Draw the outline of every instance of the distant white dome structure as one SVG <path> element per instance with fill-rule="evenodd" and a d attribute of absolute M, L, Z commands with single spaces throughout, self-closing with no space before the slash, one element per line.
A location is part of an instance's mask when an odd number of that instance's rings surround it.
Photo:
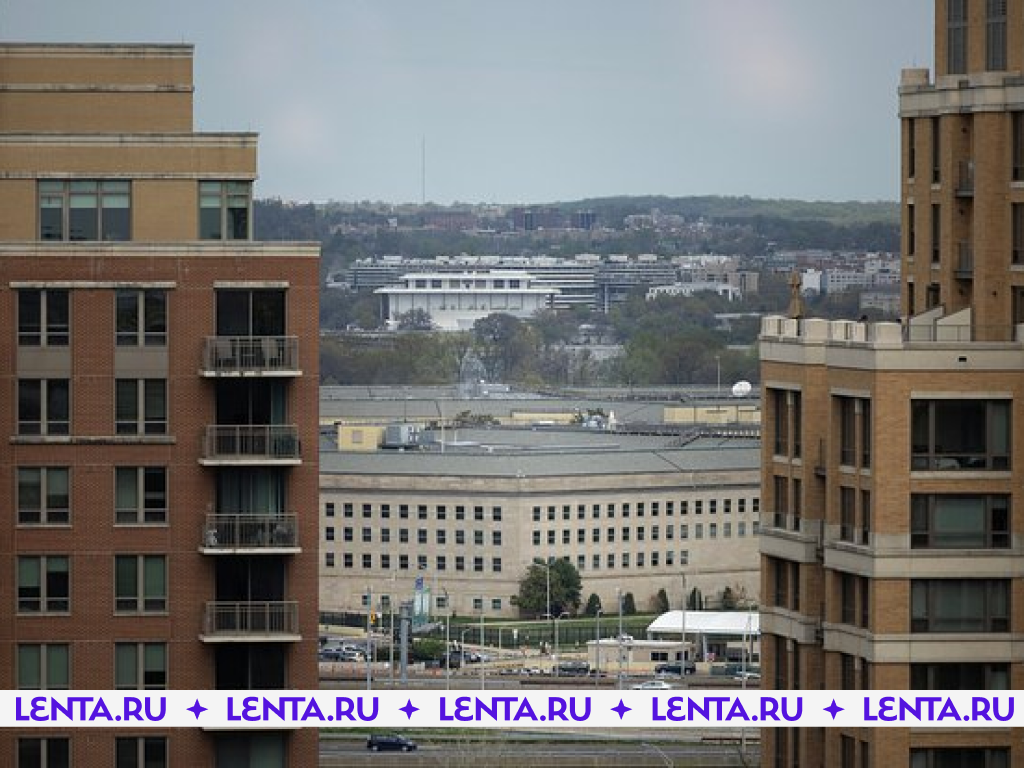
<path fill-rule="evenodd" d="M 750 382 L 745 380 L 738 381 L 732 386 L 731 393 L 733 397 L 740 398 L 748 396 L 752 390 L 752 386 Z"/>

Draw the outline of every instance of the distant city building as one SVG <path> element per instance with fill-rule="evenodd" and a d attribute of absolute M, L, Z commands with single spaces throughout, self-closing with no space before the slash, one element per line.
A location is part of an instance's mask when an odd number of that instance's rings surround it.
<path fill-rule="evenodd" d="M 484 272 L 452 272 L 416 273 L 403 275 L 399 284 L 380 288 L 374 292 L 386 299 L 386 314 L 388 327 L 396 328 L 402 315 L 415 310 L 421 310 L 429 314 L 436 328 L 445 331 L 470 330 L 476 321 L 495 313 L 503 313 L 525 319 L 548 306 L 558 289 L 538 286 L 534 277 L 526 272 L 502 271 Z"/>
<path fill-rule="evenodd" d="M 657 286 L 648 289 L 646 296 L 648 301 L 661 296 L 684 296 L 689 297 L 702 292 L 709 292 L 725 297 L 730 301 L 742 298 L 741 291 L 726 283 L 698 282 L 689 283 L 676 283 L 671 285 Z"/>
<path fill-rule="evenodd" d="M 606 607 L 615 605 L 617 590 L 633 593 L 639 608 L 647 609 L 661 588 L 675 605 L 681 604 L 681 574 L 715 607 L 726 587 L 755 601 L 759 600 L 758 535 L 760 520 L 759 453 L 757 440 L 710 438 L 679 447 L 673 437 L 640 437 L 589 430 L 461 430 L 446 434 L 446 451 L 321 452 L 321 611 L 363 611 L 368 587 L 374 596 L 374 610 L 408 599 L 418 576 L 433 612 L 515 617 L 519 582 L 534 559 L 564 558 L 582 574 L 582 599 L 595 592 Z"/>

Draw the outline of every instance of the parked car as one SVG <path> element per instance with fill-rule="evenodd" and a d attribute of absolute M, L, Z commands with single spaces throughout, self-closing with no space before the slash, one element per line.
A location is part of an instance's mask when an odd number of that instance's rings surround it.
<path fill-rule="evenodd" d="M 669 690 L 673 689 L 673 686 L 663 680 L 651 680 L 632 685 L 630 689 L 641 690 Z"/>
<path fill-rule="evenodd" d="M 748 672 L 741 672 L 734 676 L 734 679 L 738 681 L 744 681 L 756 683 L 760 683 L 761 677 L 760 673 L 747 671 Z"/>
<path fill-rule="evenodd" d="M 682 665 L 678 663 L 660 663 L 655 668 L 655 674 L 659 676 L 672 677 L 678 677 L 682 669 Z M 685 675 L 691 675 L 696 673 L 696 662 L 689 660 L 685 662 Z"/>
<path fill-rule="evenodd" d="M 372 735 L 368 737 L 366 747 L 372 751 L 397 751 L 408 752 L 417 750 L 417 744 L 413 740 L 397 734 L 387 734 L 385 735 Z"/>

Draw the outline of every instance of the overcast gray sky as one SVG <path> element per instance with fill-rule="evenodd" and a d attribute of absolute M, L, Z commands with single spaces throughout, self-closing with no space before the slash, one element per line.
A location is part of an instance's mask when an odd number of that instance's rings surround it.
<path fill-rule="evenodd" d="M 261 133 L 258 195 L 297 200 L 349 200 L 420 201 L 422 142 L 426 148 L 426 198 L 436 202 L 541 202 L 620 194 L 723 195 L 839 200 L 897 200 L 898 129 L 896 91 L 902 67 L 932 65 L 933 2 L 925 0 L 422 0 L 0 0 L 0 40 L 54 42 L 188 42 L 196 44 L 196 125 L 199 130 L 253 130 Z"/>

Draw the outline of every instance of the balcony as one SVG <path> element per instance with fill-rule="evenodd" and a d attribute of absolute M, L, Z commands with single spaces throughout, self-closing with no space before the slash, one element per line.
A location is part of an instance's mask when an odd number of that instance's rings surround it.
<path fill-rule="evenodd" d="M 301 552 L 297 539 L 297 519 L 295 515 L 214 514 L 206 516 L 205 525 L 199 551 L 208 555 L 227 554 L 296 554 Z"/>
<path fill-rule="evenodd" d="M 973 197 L 975 188 L 975 172 L 973 160 L 963 160 L 958 163 L 958 168 L 957 181 L 955 191 L 957 197 L 962 198 L 969 198 Z"/>
<path fill-rule="evenodd" d="M 298 603 L 294 601 L 213 601 L 206 604 L 200 641 L 209 643 L 226 642 L 297 642 L 301 640 L 298 619 Z"/>
<path fill-rule="evenodd" d="M 971 244 L 965 241 L 958 242 L 958 257 L 954 272 L 956 278 L 962 280 L 969 280 L 973 279 L 974 270 L 973 259 L 973 250 Z"/>
<path fill-rule="evenodd" d="M 297 425 L 209 425 L 206 429 L 199 463 L 206 466 L 229 465 L 297 465 L 301 463 L 298 429 Z"/>
<path fill-rule="evenodd" d="M 285 376 L 292 377 L 301 376 L 298 357 L 298 338 L 293 336 L 274 336 L 240 337 L 217 336 L 206 338 L 200 370 L 200 376 L 211 377 Z"/>

